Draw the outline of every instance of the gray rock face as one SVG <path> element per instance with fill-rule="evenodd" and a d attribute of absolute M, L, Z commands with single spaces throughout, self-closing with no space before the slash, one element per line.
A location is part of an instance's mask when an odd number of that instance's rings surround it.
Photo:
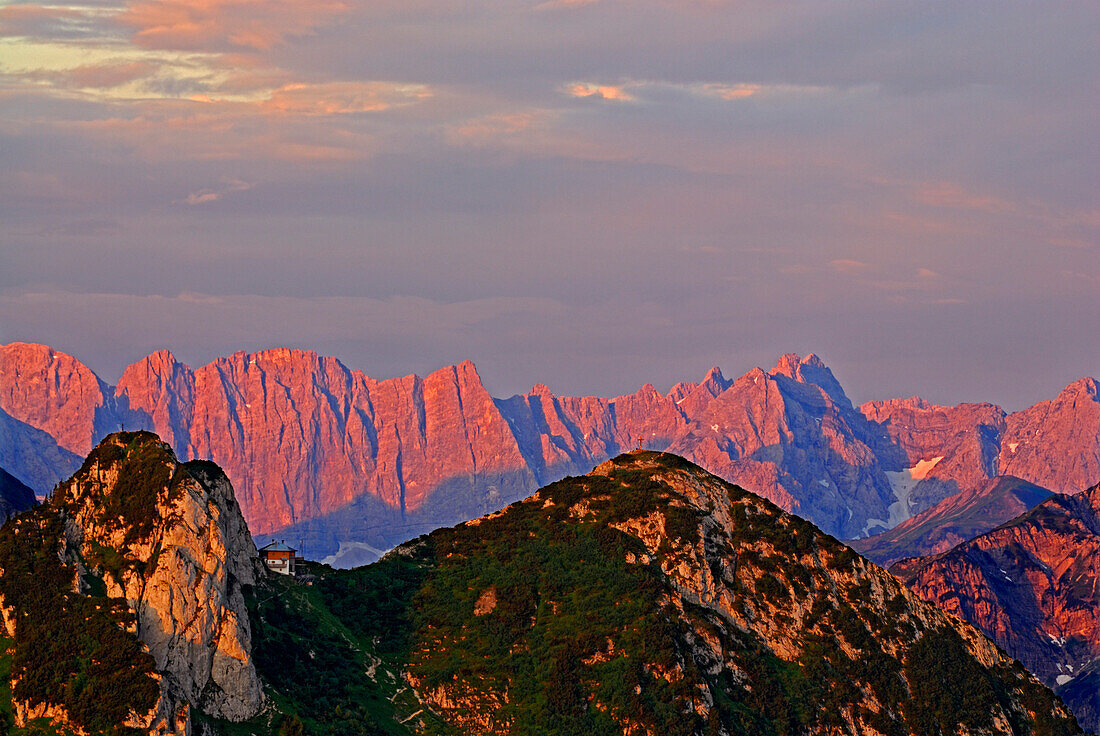
<path fill-rule="evenodd" d="M 168 446 L 149 433 L 119 433 L 108 437 L 90 456 L 78 473 L 60 488 L 51 502 L 67 514 L 67 555 L 83 569 L 82 579 L 100 578 L 109 597 L 124 598 L 137 617 L 137 637 L 149 648 L 161 676 L 161 698 L 150 732 L 160 734 L 187 732 L 189 719 L 178 717 L 189 706 L 215 717 L 239 722 L 257 714 L 264 702 L 262 688 L 251 658 L 251 634 L 242 586 L 253 584 L 264 571 L 227 477 L 212 463 L 179 464 Z"/>

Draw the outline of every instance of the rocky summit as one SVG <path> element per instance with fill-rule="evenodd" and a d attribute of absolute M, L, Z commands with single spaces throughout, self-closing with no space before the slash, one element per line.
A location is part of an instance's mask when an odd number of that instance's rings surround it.
<path fill-rule="evenodd" d="M 1082 734 L 1059 699 L 972 627 L 919 599 L 895 578 L 797 517 L 672 455 L 638 450 L 606 462 L 587 475 L 558 481 L 504 510 L 406 543 L 372 565 L 348 571 L 307 564 L 309 586 L 273 575 L 258 587 L 253 613 L 255 660 L 278 709 L 251 722 L 254 732 L 377 734 L 752 734 Z"/>
<path fill-rule="evenodd" d="M 1100 731 L 1100 528 L 1100 485 L 1073 496 L 1057 494 L 1024 514 L 949 551 L 929 557 L 899 562 L 891 569 L 909 582 L 914 592 L 975 625 L 1048 685 L 1057 690 L 1089 730 Z"/>
<path fill-rule="evenodd" d="M 109 386 L 75 358 L 41 345 L 14 343 L 0 347 L 0 465 L 41 494 L 69 475 L 99 438 L 120 428 L 155 430 L 181 458 L 215 461 L 231 478 L 251 530 L 262 538 L 300 540 L 308 556 L 347 566 L 373 560 L 384 550 L 427 531 L 494 511 L 567 474 L 585 473 L 612 456 L 635 447 L 674 452 L 797 513 L 838 538 L 853 539 L 886 531 L 948 497 L 1007 472 L 1053 491 L 1075 491 L 1100 481 L 1100 402 L 1092 379 L 1078 381 L 1052 400 L 1012 415 L 989 403 L 939 407 L 915 397 L 854 406 L 827 365 L 816 355 L 784 355 L 771 370 L 757 368 L 732 381 L 714 367 L 698 382 L 680 382 L 664 395 L 648 384 L 632 394 L 611 398 L 557 396 L 540 383 L 527 393 L 503 399 L 491 397 L 471 362 L 446 367 L 429 375 L 377 380 L 313 352 L 283 348 L 232 355 L 194 369 L 161 350 L 128 367 L 115 387 Z"/>
<path fill-rule="evenodd" d="M 193 717 L 240 721 L 256 716 L 266 701 L 252 659 L 252 635 L 244 595 L 264 573 L 228 478 L 213 464 L 200 461 L 180 464 L 167 445 L 147 431 L 111 434 L 94 448 L 74 475 L 56 488 L 46 503 L 13 519 L 0 532 L 0 595 L 11 654 L 10 697 L 16 727 L 43 721 L 80 733 L 181 735 L 191 734 Z"/>

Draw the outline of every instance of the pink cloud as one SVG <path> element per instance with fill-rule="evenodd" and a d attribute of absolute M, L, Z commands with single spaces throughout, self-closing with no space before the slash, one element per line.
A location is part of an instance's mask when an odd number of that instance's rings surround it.
<path fill-rule="evenodd" d="M 712 84 L 705 85 L 704 89 L 706 93 L 717 97 L 721 99 L 730 101 L 750 97 L 759 93 L 762 89 L 761 85 L 755 84 L 747 84 L 743 83 L 734 85 Z"/>
<path fill-rule="evenodd" d="M 630 101 L 634 99 L 623 87 L 611 85 L 598 85 L 587 83 L 578 83 L 573 85 L 568 89 L 568 93 L 575 97 L 583 98 L 592 97 L 612 101 Z"/>
<path fill-rule="evenodd" d="M 380 82 L 332 82 L 319 84 L 288 84 L 276 90 L 260 105 L 264 112 L 313 115 L 332 115 L 383 111 L 396 105 L 405 104 L 430 97 L 431 91 L 421 85 L 404 86 Z"/>
<path fill-rule="evenodd" d="M 864 273 L 872 269 L 871 264 L 862 261 L 851 259 L 837 259 L 830 261 L 829 265 L 832 270 L 839 273 L 851 274 Z"/>
<path fill-rule="evenodd" d="M 535 10 L 548 10 L 566 8 L 575 8 L 596 3 L 599 0 L 547 0 L 535 6 Z"/>
<path fill-rule="evenodd" d="M 0 36 L 16 36 L 49 37 L 56 35 L 62 26 L 75 24 L 86 20 L 86 13 L 78 8 L 24 4 L 0 7 Z"/>
<path fill-rule="evenodd" d="M 133 29 L 135 42 L 143 47 L 192 50 L 269 49 L 292 37 L 306 35 L 345 11 L 348 6 L 340 0 L 134 0 L 118 18 L 123 25 Z"/>
<path fill-rule="evenodd" d="M 229 161 L 260 158 L 306 164 L 324 164 L 362 159 L 373 154 L 376 148 L 374 138 L 368 134 L 341 129 L 330 117 L 298 115 L 273 115 L 263 110 L 263 102 L 200 101 L 175 100 L 171 101 L 147 101 L 137 104 L 137 116 L 55 123 L 56 127 L 108 142 L 126 140 L 140 159 L 147 161 L 169 161 L 186 160 Z M 192 205 L 214 200 L 204 197 L 207 191 L 193 192 Z"/>
<path fill-rule="evenodd" d="M 924 187 L 916 194 L 916 198 L 923 203 L 936 207 L 978 211 L 993 214 L 1001 214 L 1015 211 L 1016 207 L 1010 202 L 991 196 L 975 193 L 967 190 L 957 184 L 949 182 L 941 182 Z"/>
<path fill-rule="evenodd" d="M 502 136 L 512 136 L 529 130 L 535 123 L 537 118 L 542 117 L 531 112 L 517 112 L 488 115 L 466 121 L 452 129 L 448 136 L 452 143 L 481 142 L 490 143 L 498 140 Z"/>
<path fill-rule="evenodd" d="M 245 191 L 252 188 L 252 184 L 239 180 L 233 179 L 229 179 L 224 181 L 222 186 L 216 189 L 210 188 L 199 190 L 188 195 L 182 202 L 192 206 L 217 201 L 229 193 Z"/>
<path fill-rule="evenodd" d="M 158 70 L 158 65 L 150 61 L 136 61 L 132 62 L 112 62 L 84 65 L 70 69 L 54 71 L 38 71 L 25 74 L 28 78 L 46 81 L 64 87 L 106 89 L 118 86 L 153 75 Z"/>

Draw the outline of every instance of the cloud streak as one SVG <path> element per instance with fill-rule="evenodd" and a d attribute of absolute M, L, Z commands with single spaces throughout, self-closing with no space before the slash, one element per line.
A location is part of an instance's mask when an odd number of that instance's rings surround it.
<path fill-rule="evenodd" d="M 945 369 L 910 346 L 958 356 L 951 378 L 1005 370 L 1005 397 L 1028 390 L 1028 362 L 1005 350 L 1027 337 L 1069 377 L 1096 371 L 1100 356 L 1079 339 L 1098 325 L 1094 278 L 1100 271 L 1100 219 L 1095 182 L 1100 72 L 1091 62 L 1100 9 L 1083 3 L 976 0 L 960 4 L 719 2 L 671 3 L 384 0 L 91 0 L 81 3 L 10 2 L 0 10 L 0 288 L 8 297 L 0 323 L 7 338 L 86 342 L 105 364 L 136 356 L 169 326 L 198 353 L 246 347 L 252 333 L 271 343 L 324 341 L 328 353 L 363 359 L 389 350 L 394 372 L 470 357 L 512 379 L 560 381 L 564 391 L 627 391 L 640 382 L 696 376 L 712 364 L 769 363 L 777 352 L 812 350 L 868 367 L 866 377 L 897 376 L 898 391 L 948 390 Z M 133 333 L 109 329 L 129 300 L 151 315 Z M 401 322 L 402 309 L 444 328 Z"/>

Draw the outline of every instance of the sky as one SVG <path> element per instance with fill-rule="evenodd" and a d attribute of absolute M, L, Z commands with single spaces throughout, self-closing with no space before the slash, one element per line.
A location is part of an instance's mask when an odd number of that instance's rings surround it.
<path fill-rule="evenodd" d="M 1051 396 L 1076 377 L 1100 374 L 1100 54 L 1100 5 L 1094 1 L 602 0 L 88 0 L 0 2 L 0 341 L 44 342 L 79 358 L 112 383 L 126 365 L 161 347 L 196 366 L 230 352 L 280 346 L 310 348 L 381 379 L 473 359 L 492 394 L 506 397 L 541 381 L 560 394 L 621 395 L 649 381 L 662 391 L 717 364 L 735 376 L 788 352 L 821 354 L 856 401 L 919 394 L 935 402 L 994 401 L 1013 410 Z"/>

